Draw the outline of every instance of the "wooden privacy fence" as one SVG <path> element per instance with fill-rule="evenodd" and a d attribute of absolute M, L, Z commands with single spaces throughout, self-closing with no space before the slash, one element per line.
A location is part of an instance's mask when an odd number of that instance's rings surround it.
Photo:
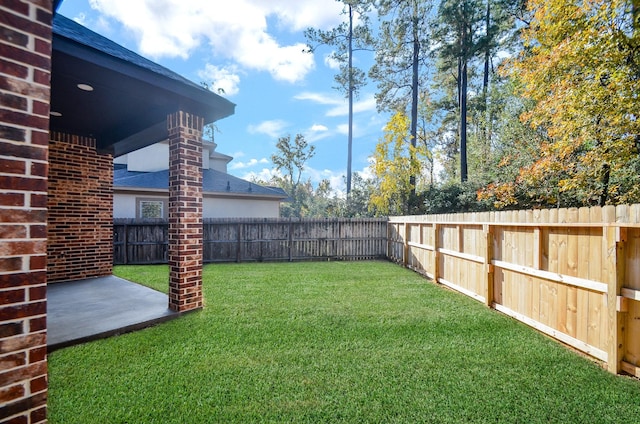
<path fill-rule="evenodd" d="M 389 257 L 441 283 L 476 299 L 537 329 L 542 332 L 603 362 L 612 373 L 624 371 L 640 378 L 640 205 L 613 207 L 522 211 L 399 217 L 389 219 Z"/>
<path fill-rule="evenodd" d="M 360 260 L 386 258 L 387 240 L 387 218 L 382 219 L 204 219 L 203 226 L 204 252 L 203 257 L 204 263 L 221 262 L 318 260 L 325 259 L 348 260 Z M 168 222 L 161 220 L 147 220 L 115 219 L 114 224 L 114 264 L 141 264 L 168 263 Z"/>

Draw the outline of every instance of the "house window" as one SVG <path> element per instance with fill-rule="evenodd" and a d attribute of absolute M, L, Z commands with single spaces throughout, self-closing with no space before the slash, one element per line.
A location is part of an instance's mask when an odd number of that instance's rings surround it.
<path fill-rule="evenodd" d="M 151 218 L 167 218 L 167 201 L 164 199 L 136 199 L 137 207 L 137 218 L 142 218 L 146 219 Z"/>

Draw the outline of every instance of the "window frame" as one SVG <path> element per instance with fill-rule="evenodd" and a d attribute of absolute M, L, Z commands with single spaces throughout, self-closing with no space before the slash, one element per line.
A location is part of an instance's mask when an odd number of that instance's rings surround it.
<path fill-rule="evenodd" d="M 168 219 L 168 199 L 164 198 L 152 197 L 136 197 L 136 219 Z M 142 213 L 142 208 L 145 203 L 161 203 L 161 217 L 144 217 Z"/>

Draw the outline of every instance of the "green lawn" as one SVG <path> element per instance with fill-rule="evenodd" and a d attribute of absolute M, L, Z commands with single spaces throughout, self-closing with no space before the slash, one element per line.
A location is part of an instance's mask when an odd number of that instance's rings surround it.
<path fill-rule="evenodd" d="M 629 423 L 640 417 L 640 381 L 609 374 L 594 364 L 523 325 L 464 296 L 438 287 L 412 272 L 387 262 L 307 262 L 209 265 L 204 270 L 205 309 L 146 330 L 58 351 L 49 356 L 50 384 L 49 409 L 51 423 L 238 423 L 257 422 L 444 423 L 448 422 L 525 423 Z M 166 290 L 167 266 L 116 267 L 116 274 Z"/>

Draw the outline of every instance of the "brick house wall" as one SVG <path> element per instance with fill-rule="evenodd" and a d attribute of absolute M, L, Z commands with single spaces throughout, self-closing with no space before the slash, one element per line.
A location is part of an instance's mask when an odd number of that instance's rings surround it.
<path fill-rule="evenodd" d="M 12 0 L 0 2 L 0 147 L 0 423 L 33 423 L 46 422 L 47 381 L 46 342 L 46 213 L 47 190 L 52 8 L 50 0 Z"/>
<path fill-rule="evenodd" d="M 48 242 L 47 278 L 49 283 L 111 275 L 113 259 L 112 235 L 113 229 L 113 159 L 111 154 L 101 154 L 96 151 L 96 141 L 92 138 L 52 132 L 49 147 Z"/>

